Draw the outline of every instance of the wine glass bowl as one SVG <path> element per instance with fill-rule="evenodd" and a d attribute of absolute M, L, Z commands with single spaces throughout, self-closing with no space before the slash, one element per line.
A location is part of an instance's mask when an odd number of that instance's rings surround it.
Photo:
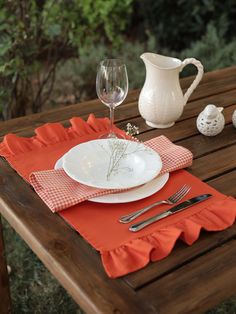
<path fill-rule="evenodd" d="M 121 136 L 115 132 L 113 127 L 114 125 L 114 112 L 115 108 L 121 104 L 127 96 L 128 90 L 128 77 L 126 67 L 124 63 L 119 59 L 106 59 L 101 62 L 98 68 L 96 80 L 96 88 L 97 94 L 102 103 L 109 107 L 110 111 L 110 129 L 109 133 L 102 136 L 104 138 L 120 138 Z"/>

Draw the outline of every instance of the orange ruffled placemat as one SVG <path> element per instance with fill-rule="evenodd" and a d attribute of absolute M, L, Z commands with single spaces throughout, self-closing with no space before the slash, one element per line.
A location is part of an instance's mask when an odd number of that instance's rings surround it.
<path fill-rule="evenodd" d="M 142 268 L 150 262 L 159 260 L 167 256 L 173 248 L 178 238 L 190 245 L 197 240 L 202 228 L 209 231 L 217 231 L 225 229 L 234 223 L 236 215 L 236 203 L 234 198 L 225 196 L 201 181 L 184 170 L 180 170 L 171 174 L 168 182 L 162 190 L 150 197 L 136 202 L 121 204 L 99 204 L 86 201 L 62 211 L 59 214 L 74 228 L 96 249 L 100 251 L 104 267 L 108 275 L 112 278 L 118 277 Z M 97 119 L 91 114 L 87 122 L 79 118 L 70 119 L 72 126 L 67 129 L 57 123 L 43 125 L 35 130 L 36 136 L 29 138 L 22 138 L 12 134 L 7 134 L 0 146 L 0 155 L 5 157 L 15 170 L 27 180 L 31 172 L 49 169 L 53 169 L 56 160 L 72 147 L 82 142 L 97 138 L 109 128 L 109 119 Z M 166 198 L 184 184 L 189 184 L 193 187 L 187 197 L 188 198 L 204 193 L 210 193 L 214 196 L 208 200 L 160 221 L 137 233 L 128 232 L 128 225 L 119 224 L 118 218 L 123 215 L 136 210 L 157 200 Z M 135 221 L 142 220 L 169 208 L 166 204 L 155 208 Z"/>

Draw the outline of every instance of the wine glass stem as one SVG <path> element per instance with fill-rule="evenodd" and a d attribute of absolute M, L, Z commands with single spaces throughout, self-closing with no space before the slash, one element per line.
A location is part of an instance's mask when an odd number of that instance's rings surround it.
<path fill-rule="evenodd" d="M 110 134 L 114 134 L 113 128 L 114 126 L 114 109 L 116 109 L 112 106 L 110 106 Z"/>

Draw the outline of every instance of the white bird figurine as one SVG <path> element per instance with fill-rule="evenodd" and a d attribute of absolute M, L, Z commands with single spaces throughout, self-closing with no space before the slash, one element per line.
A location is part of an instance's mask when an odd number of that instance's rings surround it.
<path fill-rule="evenodd" d="M 220 133 L 223 129 L 225 124 L 225 120 L 223 114 L 222 115 L 223 107 L 217 107 L 212 104 L 208 104 L 205 108 L 199 115 L 197 119 L 197 127 L 200 133 L 207 136 L 214 136 Z"/>
<path fill-rule="evenodd" d="M 236 110 L 235 110 L 232 117 L 232 122 L 235 128 L 236 128 Z"/>

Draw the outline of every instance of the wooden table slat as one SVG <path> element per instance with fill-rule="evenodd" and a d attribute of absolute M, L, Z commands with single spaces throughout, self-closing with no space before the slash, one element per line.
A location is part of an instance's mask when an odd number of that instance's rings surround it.
<path fill-rule="evenodd" d="M 219 135 L 212 137 L 207 137 L 200 134 L 191 137 L 177 142 L 177 144 L 189 149 L 193 154 L 194 158 L 197 158 L 228 146 L 233 146 L 231 145 L 236 144 L 236 130 L 233 126 L 232 124 L 227 124 L 224 129 Z M 235 104 L 235 108 L 236 110 L 236 106 Z"/>
<path fill-rule="evenodd" d="M 236 105 L 235 95 L 235 91 L 228 91 L 228 92 L 218 95 L 212 96 L 203 100 L 194 101 L 186 105 L 183 114 L 177 122 L 178 123 L 184 120 L 195 117 L 204 109 L 207 104 L 214 103 L 221 107 L 228 108 L 229 106 Z M 139 126 L 139 130 L 141 134 L 142 133 L 154 129 L 147 125 L 142 117 L 136 115 L 138 113 L 136 112 L 135 112 L 135 116 L 129 120 L 132 124 L 135 124 Z M 118 115 L 116 125 L 122 129 L 125 129 L 127 121 L 125 121 L 119 120 L 119 110 L 117 110 Z M 173 130 L 173 127 L 169 129 L 163 129 L 155 130 L 153 131 L 157 131 L 161 134 L 167 130 Z M 231 121 L 231 115 L 228 121 Z M 225 111 L 222 112 L 225 114 Z M 120 109 L 122 110 L 122 106 Z M 138 111 L 138 106 L 137 109 Z"/>
<path fill-rule="evenodd" d="M 202 313 L 210 307 L 214 306 L 216 302 L 220 302 L 235 293 L 236 289 L 236 240 L 234 239 L 201 256 L 177 270 L 144 287 L 139 291 L 137 292 L 137 296 L 146 300 L 152 303 L 160 314 L 177 314 L 175 313 L 187 314 Z"/>
<path fill-rule="evenodd" d="M 236 145 L 234 145 L 224 148 L 219 151 L 214 152 L 202 157 L 196 159 L 193 164 L 189 169 L 188 167 L 188 171 L 196 176 L 202 180 L 206 180 L 215 177 L 231 170 L 234 170 L 236 166 Z M 229 182 L 229 184 L 233 184 L 231 183 Z"/>
<path fill-rule="evenodd" d="M 236 237 L 236 226 L 234 226 L 218 233 L 212 233 L 210 237 L 208 232 L 202 231 L 201 235 L 197 241 L 191 246 L 189 246 L 178 239 L 175 249 L 167 258 L 160 261 L 149 264 L 146 268 L 134 273 L 129 274 L 125 278 L 126 282 L 134 289 L 139 289 L 151 282 L 153 282 L 175 271 L 196 258 L 203 255 L 203 254 L 212 250 L 218 246 L 223 244 L 232 239 Z"/>
<path fill-rule="evenodd" d="M 218 81 L 202 84 L 196 89 L 190 97 L 189 100 L 194 100 L 203 98 L 207 96 L 209 97 L 210 96 L 219 94 L 226 91 L 232 90 L 236 88 L 236 75 L 227 78 L 221 79 L 216 80 Z"/>
<path fill-rule="evenodd" d="M 171 139 L 174 142 L 182 140 L 193 136 L 199 134 L 199 131 L 197 130 L 196 123 L 196 117 L 182 121 L 176 122 L 176 123 L 173 127 L 166 129 L 151 129 L 138 135 L 139 140 L 145 141 L 157 136 L 162 135 L 164 135 Z M 227 107 L 224 111 L 224 115 L 226 123 L 231 123 L 233 113 L 236 108 L 236 105 L 234 105 Z M 145 127 L 146 129 L 145 123 L 142 119 L 141 121 L 137 123 L 138 119 L 136 119 L 136 124 L 141 128 Z"/>
<path fill-rule="evenodd" d="M 200 83 L 202 84 L 212 82 L 214 85 L 214 82 L 222 79 L 223 76 L 223 78 L 234 77 L 236 72 L 236 66 L 232 66 L 230 67 L 219 69 L 209 72 L 204 73 L 204 75 Z M 188 88 L 190 85 L 194 77 L 194 74 L 193 76 L 187 77 L 182 78 L 180 83 L 181 83 L 182 88 Z"/>
<path fill-rule="evenodd" d="M 227 195 L 230 195 L 236 198 L 236 191 L 235 187 L 236 177 L 236 169 L 233 169 L 233 170 L 229 172 L 219 176 L 218 177 L 213 179 L 207 180 L 207 183 L 216 189 L 223 193 Z"/>

